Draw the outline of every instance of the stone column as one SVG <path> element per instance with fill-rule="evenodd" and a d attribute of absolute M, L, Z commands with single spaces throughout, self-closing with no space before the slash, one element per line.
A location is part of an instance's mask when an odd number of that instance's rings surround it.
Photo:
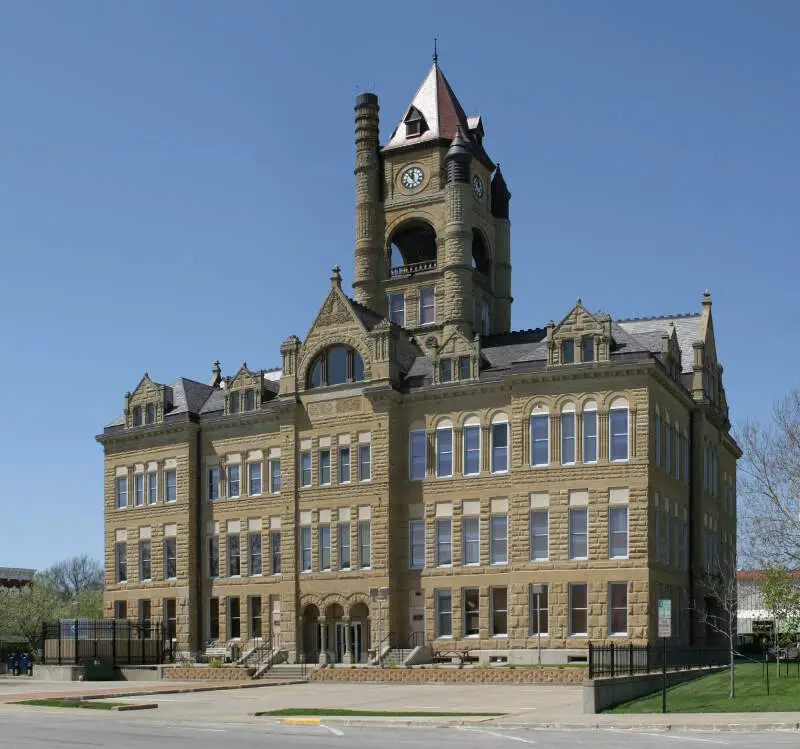
<path fill-rule="evenodd" d="M 304 621 L 302 616 L 297 617 L 296 635 L 295 662 L 300 662 L 305 660 L 304 641 L 304 636 L 303 632 L 304 628 Z"/>
<path fill-rule="evenodd" d="M 319 664 L 327 664 L 329 661 L 327 650 L 327 623 L 325 619 L 321 617 L 317 620 L 320 626 L 320 651 L 318 661 Z"/>
<path fill-rule="evenodd" d="M 348 665 L 352 663 L 351 636 L 351 623 L 349 617 L 345 617 L 341 620 L 345 630 L 345 647 L 342 662 Z"/>

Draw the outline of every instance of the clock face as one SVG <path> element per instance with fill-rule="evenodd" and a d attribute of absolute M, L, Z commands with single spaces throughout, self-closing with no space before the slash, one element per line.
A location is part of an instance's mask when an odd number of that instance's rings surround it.
<path fill-rule="evenodd" d="M 407 169 L 402 173 L 401 180 L 403 187 L 410 190 L 419 187 L 423 180 L 424 174 L 421 168 L 414 166 Z"/>
<path fill-rule="evenodd" d="M 472 185 L 475 196 L 479 199 L 482 199 L 484 195 L 484 186 L 483 181 L 480 176 L 475 174 L 472 179 Z"/>

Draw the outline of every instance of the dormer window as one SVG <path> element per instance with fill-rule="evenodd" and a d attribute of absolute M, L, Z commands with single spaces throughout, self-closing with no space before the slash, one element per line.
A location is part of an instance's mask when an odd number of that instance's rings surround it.
<path fill-rule="evenodd" d="M 595 341 L 593 336 L 587 336 L 582 339 L 581 345 L 582 351 L 582 362 L 593 362 L 595 358 Z"/>
<path fill-rule="evenodd" d="M 238 413 L 240 410 L 240 393 L 237 391 L 231 391 L 229 398 L 229 413 L 234 414 Z"/>
<path fill-rule="evenodd" d="M 150 403 L 145 406 L 145 423 L 149 425 L 155 423 L 156 419 L 156 411 L 155 404 Z"/>
<path fill-rule="evenodd" d="M 452 381 L 453 377 L 452 368 L 452 360 L 448 358 L 440 360 L 440 371 L 439 376 L 440 382 L 444 382 L 443 383 Z"/>
<path fill-rule="evenodd" d="M 363 360 L 359 353 L 350 347 L 342 346 L 333 346 L 320 354 L 314 361 L 309 372 L 308 381 L 308 388 L 314 388 L 321 387 L 349 382 L 360 381 L 364 380 L 364 369 Z"/>
<path fill-rule="evenodd" d="M 143 415 L 142 406 L 135 406 L 133 409 L 133 415 L 132 420 L 133 426 L 141 426 L 143 422 Z"/>
<path fill-rule="evenodd" d="M 244 411 L 250 411 L 254 410 L 255 406 L 255 391 L 252 389 L 247 389 L 244 393 Z"/>
<path fill-rule="evenodd" d="M 561 364 L 567 364 L 574 363 L 575 357 L 575 348 L 573 339 L 564 339 L 561 344 Z"/>
<path fill-rule="evenodd" d="M 412 106 L 404 120 L 406 131 L 406 138 L 420 137 L 428 128 L 427 124 L 423 115 L 417 108 Z"/>

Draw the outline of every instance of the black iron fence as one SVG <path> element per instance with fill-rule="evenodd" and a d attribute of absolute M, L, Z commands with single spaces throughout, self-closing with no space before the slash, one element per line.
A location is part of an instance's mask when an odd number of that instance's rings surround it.
<path fill-rule="evenodd" d="M 596 646 L 589 642 L 588 664 L 589 678 L 624 676 L 631 676 L 663 671 L 666 662 L 666 671 L 676 671 L 697 668 L 729 665 L 730 656 L 728 648 L 675 646 L 658 644 L 648 645 L 618 644 Z"/>
<path fill-rule="evenodd" d="M 115 665 L 147 665 L 160 664 L 174 660 L 173 641 L 167 635 L 166 628 L 161 622 L 106 619 L 100 620 L 74 619 L 64 619 L 51 623 L 43 623 L 41 639 L 41 662 L 50 665 L 79 665 L 88 660 L 98 659 L 109 660 Z"/>

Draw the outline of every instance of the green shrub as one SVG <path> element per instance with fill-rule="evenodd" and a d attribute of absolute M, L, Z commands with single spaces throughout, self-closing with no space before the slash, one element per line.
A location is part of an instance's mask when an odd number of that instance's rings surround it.
<path fill-rule="evenodd" d="M 210 668 L 221 668 L 223 665 L 222 660 L 218 658 L 214 658 L 210 660 L 208 664 Z"/>

